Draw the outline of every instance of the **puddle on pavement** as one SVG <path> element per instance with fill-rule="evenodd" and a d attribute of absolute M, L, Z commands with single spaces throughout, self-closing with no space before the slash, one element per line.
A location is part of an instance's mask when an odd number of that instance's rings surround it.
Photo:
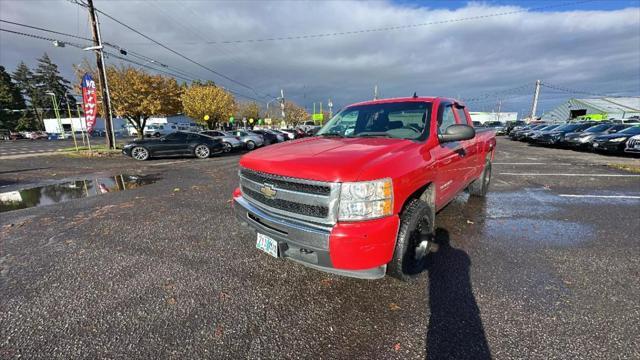
<path fill-rule="evenodd" d="M 567 221 L 544 219 L 528 219 L 516 218 L 504 219 L 490 219 L 485 222 L 483 232 L 490 241 L 496 240 L 513 244 L 532 246 L 569 246 L 578 244 L 590 240 L 593 236 L 593 230 L 591 226 L 579 223 Z"/>
<path fill-rule="evenodd" d="M 113 192 L 131 190 L 157 181 L 157 179 L 143 176 L 122 174 L 110 177 L 91 178 L 76 180 L 41 186 L 20 190 L 0 193 L 0 212 L 4 212 L 33 207 L 43 206 L 65 202 L 75 199 L 95 196 Z"/>

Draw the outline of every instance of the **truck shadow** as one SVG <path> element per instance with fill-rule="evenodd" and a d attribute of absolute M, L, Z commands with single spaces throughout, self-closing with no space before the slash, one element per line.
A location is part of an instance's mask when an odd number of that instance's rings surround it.
<path fill-rule="evenodd" d="M 426 359 L 490 359 L 491 355 L 485 335 L 478 306 L 472 291 L 470 276 L 470 268 L 471 262 L 467 253 L 462 250 L 451 247 L 448 230 L 436 229 L 435 241 L 437 245 L 437 251 L 432 252 L 427 260 L 427 267 L 429 279 L 429 301 L 430 315 L 426 339 Z"/>

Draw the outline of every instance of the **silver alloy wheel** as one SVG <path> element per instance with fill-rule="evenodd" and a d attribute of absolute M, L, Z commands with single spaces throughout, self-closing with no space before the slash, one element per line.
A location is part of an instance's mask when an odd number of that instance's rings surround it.
<path fill-rule="evenodd" d="M 131 151 L 131 156 L 135 159 L 141 161 L 147 160 L 149 158 L 149 154 L 148 150 L 143 147 L 134 147 Z"/>
<path fill-rule="evenodd" d="M 227 142 L 223 142 L 223 151 L 226 153 L 231 152 L 232 148 L 231 144 Z"/>
<path fill-rule="evenodd" d="M 203 159 L 208 158 L 210 154 L 210 152 L 209 148 L 205 145 L 197 145 L 194 152 L 197 158 Z"/>
<path fill-rule="evenodd" d="M 253 150 L 255 147 L 255 143 L 252 141 L 248 141 L 246 144 L 247 149 L 249 150 Z"/>

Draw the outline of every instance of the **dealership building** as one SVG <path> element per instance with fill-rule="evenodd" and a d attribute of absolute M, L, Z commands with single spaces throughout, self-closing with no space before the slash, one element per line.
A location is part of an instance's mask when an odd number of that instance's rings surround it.
<path fill-rule="evenodd" d="M 583 118 L 589 118 L 589 115 L 596 115 L 593 119 L 623 119 L 635 116 L 640 116 L 640 96 L 634 97 L 610 97 L 588 98 L 579 99 L 573 98 L 561 104 L 552 110 L 544 113 L 542 119 L 548 121 L 563 121 L 576 118 L 580 116 Z"/>
<path fill-rule="evenodd" d="M 516 121 L 518 116 L 518 112 L 468 112 L 471 117 L 472 121 L 478 121 L 483 124 L 487 122 L 493 122 L 498 121 L 504 123 L 508 121 Z"/>

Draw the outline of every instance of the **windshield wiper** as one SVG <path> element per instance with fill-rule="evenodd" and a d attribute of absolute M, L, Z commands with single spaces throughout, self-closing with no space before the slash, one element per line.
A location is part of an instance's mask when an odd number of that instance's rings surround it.
<path fill-rule="evenodd" d="M 355 133 L 355 137 L 392 137 L 391 135 L 386 132 L 376 132 L 370 131 L 372 132 L 363 132 L 356 134 Z"/>

